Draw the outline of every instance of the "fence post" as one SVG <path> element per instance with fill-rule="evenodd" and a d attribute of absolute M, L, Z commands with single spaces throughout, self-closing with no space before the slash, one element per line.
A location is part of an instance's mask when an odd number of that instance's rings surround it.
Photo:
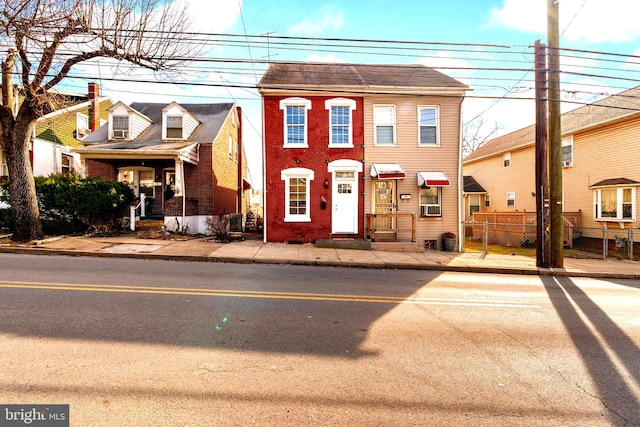
<path fill-rule="evenodd" d="M 633 249 L 634 243 L 633 228 L 629 228 L 628 245 L 628 251 L 629 259 L 632 260 L 634 259 L 634 247 Z"/>
<path fill-rule="evenodd" d="M 482 238 L 483 242 L 483 255 L 486 255 L 488 252 L 488 241 L 489 237 L 488 226 L 488 220 L 485 220 L 484 224 L 483 225 L 483 234 Z"/>
<path fill-rule="evenodd" d="M 603 241 L 603 257 L 606 259 L 608 256 L 608 229 L 607 224 L 608 223 L 604 222 L 604 226 L 603 233 L 604 236 Z"/>

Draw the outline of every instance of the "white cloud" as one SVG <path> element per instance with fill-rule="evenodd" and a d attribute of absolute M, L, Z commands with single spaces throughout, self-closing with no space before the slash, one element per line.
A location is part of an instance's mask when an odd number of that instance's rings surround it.
<path fill-rule="evenodd" d="M 588 1 L 580 0 L 561 0 L 560 4 L 559 15 L 560 22 L 559 27 L 563 38 L 573 42 L 581 40 L 589 43 L 622 42 L 632 41 L 640 37 L 640 27 L 637 23 L 637 18 L 640 13 L 640 3 L 636 0 L 592 0 Z M 540 34 L 546 34 L 547 26 L 546 2 L 542 1 L 505 0 L 502 8 L 493 8 L 490 12 L 490 17 L 487 27 L 508 28 Z"/>
<path fill-rule="evenodd" d="M 242 0 L 175 0 L 174 4 L 179 5 L 179 8 L 188 12 L 192 21 L 192 26 L 190 30 L 196 32 L 222 32 L 228 30 L 237 21 L 240 16 L 240 9 L 242 6 Z"/>
<path fill-rule="evenodd" d="M 341 28 L 345 21 L 343 10 L 337 10 L 332 6 L 325 6 L 320 9 L 311 17 L 306 17 L 300 22 L 289 29 L 289 33 L 294 35 L 299 34 L 307 35 L 314 34 L 319 34 L 328 29 L 335 30 Z"/>
<path fill-rule="evenodd" d="M 468 62 L 462 59 L 452 57 L 451 52 L 440 51 L 432 56 L 425 56 L 420 58 L 415 62 L 418 64 L 437 69 L 447 75 L 458 80 L 464 84 L 471 85 L 471 81 L 469 77 L 472 72 L 472 65 Z"/>

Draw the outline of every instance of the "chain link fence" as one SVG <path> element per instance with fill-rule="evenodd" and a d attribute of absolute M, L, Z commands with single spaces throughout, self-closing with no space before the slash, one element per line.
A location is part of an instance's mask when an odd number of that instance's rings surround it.
<path fill-rule="evenodd" d="M 564 226 L 564 247 L 567 254 L 577 256 L 581 254 L 621 259 L 640 260 L 640 228 L 627 227 L 621 228 L 616 222 L 613 227 L 604 222 L 602 227 L 597 228 Z M 536 223 L 499 223 L 470 221 L 464 223 L 465 241 L 470 246 L 477 250 L 481 245 L 481 249 L 484 254 L 490 253 L 489 245 L 496 245 L 508 248 L 536 248 Z"/>

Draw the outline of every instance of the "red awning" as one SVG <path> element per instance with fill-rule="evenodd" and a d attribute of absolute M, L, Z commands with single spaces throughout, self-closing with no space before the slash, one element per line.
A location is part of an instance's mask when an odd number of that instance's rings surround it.
<path fill-rule="evenodd" d="M 449 178 L 447 176 L 444 172 L 418 172 L 417 177 L 418 182 L 418 186 L 449 186 L 450 184 Z"/>
<path fill-rule="evenodd" d="M 398 164 L 372 164 L 370 175 L 375 178 L 380 179 L 402 179 L 406 178 L 406 172 L 402 166 Z"/>

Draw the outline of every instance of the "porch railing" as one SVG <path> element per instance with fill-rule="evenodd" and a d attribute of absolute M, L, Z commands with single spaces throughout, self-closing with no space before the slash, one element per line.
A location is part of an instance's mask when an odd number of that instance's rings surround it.
<path fill-rule="evenodd" d="M 144 193 L 140 193 L 140 202 L 134 206 L 130 206 L 130 230 L 133 231 L 135 230 L 136 222 L 136 211 L 140 208 L 140 217 L 146 217 L 146 204 L 145 202 L 146 196 Z"/>
<path fill-rule="evenodd" d="M 394 240 L 400 240 L 398 233 L 410 233 L 412 243 L 416 241 L 416 232 L 417 218 L 415 213 L 385 213 L 383 214 L 366 214 L 366 234 L 374 243 L 376 239 L 376 234 L 381 237 L 390 233 L 394 233 Z M 410 219 L 411 226 L 407 227 Z"/>

